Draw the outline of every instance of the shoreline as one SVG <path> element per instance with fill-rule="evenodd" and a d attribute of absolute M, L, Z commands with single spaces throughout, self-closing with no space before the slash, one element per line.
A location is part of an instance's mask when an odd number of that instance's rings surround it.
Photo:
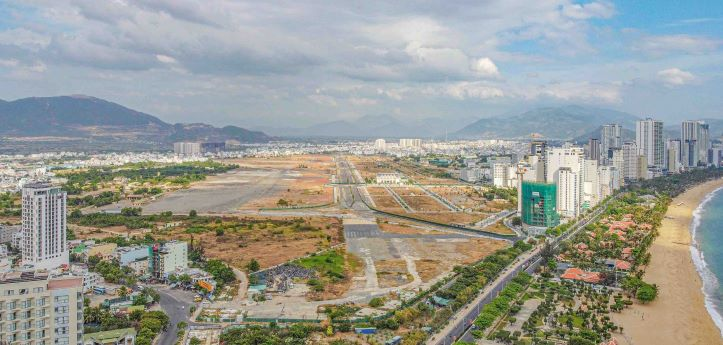
<path fill-rule="evenodd" d="M 713 192 L 723 188 L 723 178 L 700 184 L 687 190 L 672 200 L 659 229 L 659 234 L 650 249 L 651 260 L 643 279 L 647 282 L 658 286 L 659 294 L 656 300 L 648 304 L 637 304 L 619 314 L 611 313 L 611 318 L 624 327 L 623 342 L 630 344 L 654 344 L 658 345 L 675 344 L 723 344 L 723 337 L 708 307 L 708 298 L 704 291 L 703 276 L 695 262 L 697 249 L 694 237 L 697 217 L 705 201 L 710 199 Z"/>
<path fill-rule="evenodd" d="M 697 236 L 702 214 L 706 206 L 723 188 L 720 186 L 706 195 L 704 199 L 693 212 L 693 221 L 691 225 L 691 229 L 692 243 L 690 247 L 692 258 L 697 271 L 703 282 L 702 284 L 701 291 L 704 295 L 705 306 L 713 321 L 721 333 L 723 339 L 723 318 L 715 300 L 713 299 L 711 290 L 717 289 L 719 282 L 717 277 L 708 267 L 708 262 L 705 261 L 705 254 L 699 247 Z"/>

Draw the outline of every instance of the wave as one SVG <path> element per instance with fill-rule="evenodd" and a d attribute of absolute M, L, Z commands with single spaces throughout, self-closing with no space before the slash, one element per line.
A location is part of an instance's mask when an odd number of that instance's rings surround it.
<path fill-rule="evenodd" d="M 702 213 L 705 211 L 705 207 L 723 187 L 719 187 L 705 196 L 703 200 L 693 212 L 693 221 L 691 227 L 691 244 L 690 249 L 693 261 L 697 271 L 703 281 L 703 285 L 701 289 L 704 295 L 706 309 L 723 336 L 723 317 L 718 309 L 718 306 L 714 296 L 719 286 L 719 282 L 715 274 L 709 269 L 705 259 L 704 253 L 700 249 L 697 240 L 697 236 L 698 228 L 701 222 Z"/>

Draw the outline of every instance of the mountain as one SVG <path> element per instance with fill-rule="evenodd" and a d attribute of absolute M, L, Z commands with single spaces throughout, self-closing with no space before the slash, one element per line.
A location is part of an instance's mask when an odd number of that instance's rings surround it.
<path fill-rule="evenodd" d="M 82 95 L 69 96 L 24 98 L 9 102 L 0 100 L 0 135 L 11 137 L 26 136 L 48 136 L 128 140 L 147 140 L 163 142 L 170 142 L 178 140 L 217 140 L 234 139 L 244 142 L 262 142 L 271 139 L 266 134 L 232 126 L 220 128 L 205 124 L 169 124 L 151 115 L 130 109 L 119 104 L 93 97 Z"/>
<path fill-rule="evenodd" d="M 630 114 L 613 110 L 579 106 L 575 105 L 558 107 L 549 107 L 534 109 L 520 114 L 505 115 L 481 119 L 468 125 L 453 134 L 456 138 L 527 138 L 534 134 L 551 139 L 571 139 L 597 131 L 602 124 L 613 123 L 619 123 L 625 128 L 634 128 L 637 117 Z"/>
<path fill-rule="evenodd" d="M 297 128 L 259 127 L 264 131 L 278 136 L 293 137 L 332 137 L 355 138 L 394 138 L 407 137 L 444 138 L 446 129 L 450 134 L 475 119 L 464 117 L 443 118 L 439 117 L 433 117 L 416 120 L 402 120 L 390 115 L 367 115 L 353 120 L 339 120 L 317 124 L 303 128 Z"/>

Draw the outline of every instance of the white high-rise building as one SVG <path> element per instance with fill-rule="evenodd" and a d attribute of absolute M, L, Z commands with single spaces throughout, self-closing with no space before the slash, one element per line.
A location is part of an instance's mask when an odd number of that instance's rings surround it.
<path fill-rule="evenodd" d="M 421 139 L 401 139 L 400 138 L 399 143 L 400 148 L 420 148 L 421 146 Z"/>
<path fill-rule="evenodd" d="M 664 156 L 665 148 L 663 140 L 663 123 L 664 122 L 647 118 L 647 119 L 637 121 L 636 128 L 636 141 L 640 154 L 646 157 L 649 166 L 652 166 L 662 168 L 664 165 Z"/>
<path fill-rule="evenodd" d="M 584 161 L 583 184 L 583 209 L 594 207 L 601 200 L 600 183 L 599 164 L 597 159 L 587 159 Z"/>
<path fill-rule="evenodd" d="M 685 159 L 682 160 L 682 164 L 687 167 L 692 167 L 696 166 L 700 163 L 707 165 L 708 163 L 708 150 L 711 148 L 709 132 L 709 125 L 701 121 L 686 120 L 681 123 L 681 143 L 683 147 L 682 153 Z"/>
<path fill-rule="evenodd" d="M 24 186 L 22 192 L 22 258 L 23 264 L 31 265 L 36 268 L 53 269 L 69 263 L 69 252 L 66 234 L 66 218 L 67 194 L 59 188 L 46 183 L 29 183 Z"/>
<path fill-rule="evenodd" d="M 599 171 L 600 191 L 601 195 L 600 198 L 601 200 L 611 195 L 616 190 L 620 188 L 620 184 L 619 183 L 620 179 L 619 172 L 616 167 L 612 166 L 600 166 Z"/>
<path fill-rule="evenodd" d="M 557 188 L 557 209 L 561 216 L 571 218 L 577 217 L 581 211 L 581 193 L 582 177 L 580 172 L 574 172 L 570 167 L 562 167 L 556 172 Z"/>
<path fill-rule="evenodd" d="M 175 142 L 174 145 L 174 153 L 178 155 L 200 155 L 202 152 L 202 147 L 201 143 L 197 142 Z"/>
<path fill-rule="evenodd" d="M 671 173 L 675 173 L 680 171 L 681 167 L 681 150 L 682 146 L 681 144 L 681 140 L 677 139 L 668 141 L 667 150 L 667 155 L 666 162 L 667 170 Z"/>
<path fill-rule="evenodd" d="M 583 180 L 585 153 L 583 148 L 569 145 L 558 148 L 548 148 L 546 152 L 546 182 L 556 184 L 558 189 L 558 211 L 562 217 L 575 217 L 580 214 L 583 195 Z M 575 183 L 575 186 L 571 186 L 570 183 Z"/>
<path fill-rule="evenodd" d="M 386 150 L 386 141 L 383 139 L 377 139 L 374 144 L 375 151 L 381 153 L 385 152 Z"/>
<path fill-rule="evenodd" d="M 612 149 L 611 152 L 610 165 L 616 168 L 617 175 L 618 179 L 617 183 L 620 187 L 624 185 L 624 168 L 625 164 L 623 152 L 621 148 L 619 149 Z"/>
<path fill-rule="evenodd" d="M 618 124 L 608 124 L 603 126 L 601 130 L 600 151 L 602 156 L 606 159 L 608 156 L 608 151 L 611 149 L 620 148 L 622 144 L 622 126 Z"/>
<path fill-rule="evenodd" d="M 496 187 L 506 187 L 509 185 L 510 175 L 509 177 L 510 168 L 513 166 L 509 163 L 503 162 L 498 162 L 500 163 L 495 163 L 491 165 L 493 185 Z"/>
<path fill-rule="evenodd" d="M 627 181 L 636 181 L 640 178 L 639 174 L 640 168 L 638 167 L 639 159 L 639 151 L 636 143 L 632 142 L 625 142 L 622 147 L 623 159 L 623 178 Z M 643 168 L 647 169 L 647 166 Z"/>

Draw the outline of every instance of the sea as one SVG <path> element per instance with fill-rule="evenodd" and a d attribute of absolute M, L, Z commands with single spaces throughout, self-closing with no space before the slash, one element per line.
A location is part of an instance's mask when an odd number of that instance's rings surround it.
<path fill-rule="evenodd" d="M 723 288 L 719 282 L 723 282 L 723 188 L 719 188 L 707 195 L 703 201 L 694 212 L 691 228 L 693 243 L 691 247 L 691 254 L 697 270 L 702 278 L 706 308 L 723 336 Z"/>

